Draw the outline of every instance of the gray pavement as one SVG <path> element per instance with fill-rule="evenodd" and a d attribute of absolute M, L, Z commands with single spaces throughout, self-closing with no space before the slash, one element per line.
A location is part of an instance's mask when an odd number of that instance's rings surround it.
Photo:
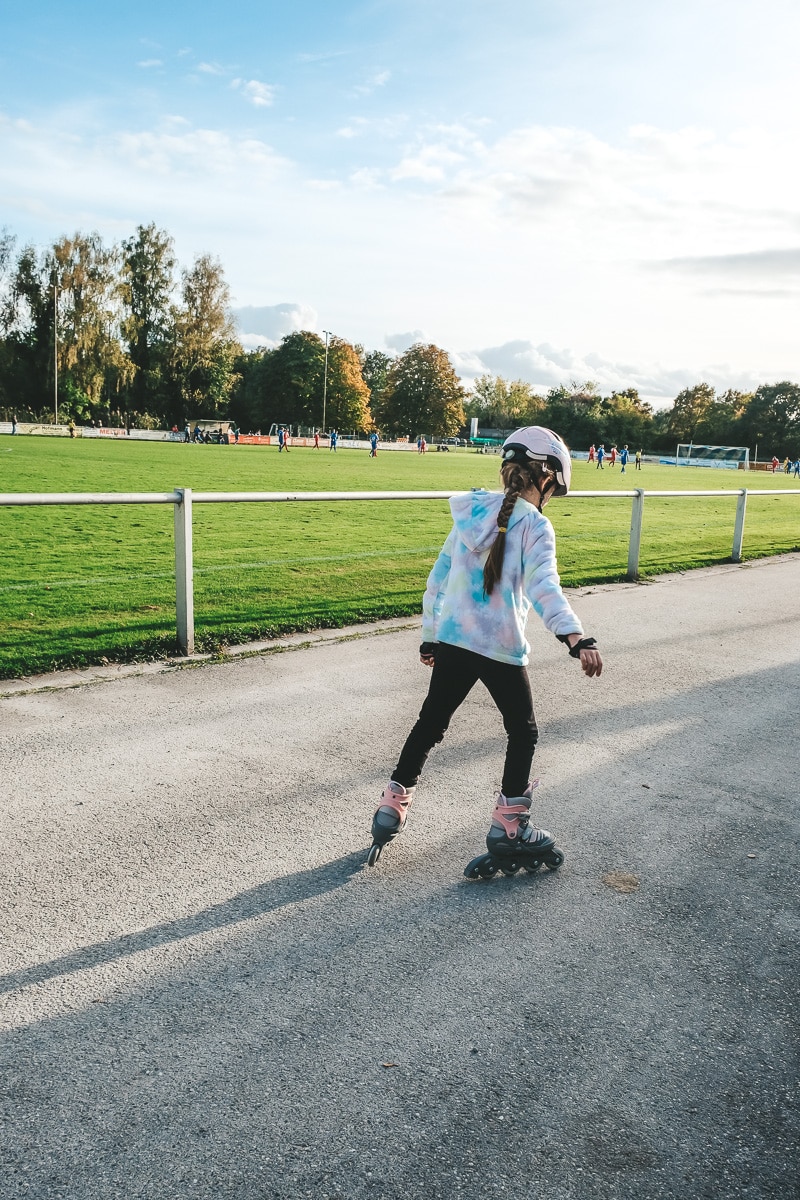
<path fill-rule="evenodd" d="M 590 682 L 541 626 L 532 626 L 532 679 L 541 730 L 537 819 L 557 834 L 567 860 L 559 872 L 470 883 L 461 876 L 466 861 L 481 850 L 502 759 L 499 721 L 485 692 L 475 690 L 428 764 L 409 827 L 372 871 L 363 867 L 371 811 L 424 695 L 428 673 L 415 660 L 420 631 L 413 622 L 213 665 L 17 685 L 0 698 L 0 768 L 4 831 L 0 886 L 0 1191 L 4 1200 L 35 1197 L 432 1198 L 546 1195 L 554 1199 L 797 1196 L 798 699 L 800 555 L 636 584 L 582 589 L 573 601 L 607 657 L 603 677 Z"/>

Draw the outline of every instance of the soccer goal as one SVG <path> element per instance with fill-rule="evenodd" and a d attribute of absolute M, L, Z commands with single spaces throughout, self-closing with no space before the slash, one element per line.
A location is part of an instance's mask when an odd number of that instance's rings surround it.
<path fill-rule="evenodd" d="M 749 470 L 749 448 L 738 446 L 718 446 L 684 443 L 677 446 L 676 461 L 677 466 L 684 465 Z"/>

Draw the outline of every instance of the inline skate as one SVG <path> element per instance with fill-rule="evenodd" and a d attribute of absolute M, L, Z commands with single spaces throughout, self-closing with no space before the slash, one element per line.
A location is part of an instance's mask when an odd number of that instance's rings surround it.
<path fill-rule="evenodd" d="M 552 870 L 562 866 L 565 854 L 555 845 L 555 840 L 547 830 L 532 827 L 529 823 L 533 789 L 539 785 L 536 779 L 522 796 L 509 798 L 500 793 L 492 818 L 492 822 L 486 841 L 488 852 L 473 859 L 466 867 L 464 873 L 470 879 L 490 879 L 500 871 L 507 876 L 515 875 L 522 867 L 531 874 L 543 865 Z"/>
<path fill-rule="evenodd" d="M 404 829 L 408 812 L 414 796 L 414 788 L 406 789 L 392 780 L 382 793 L 380 803 L 373 816 L 371 836 L 374 840 L 367 857 L 367 865 L 372 866 L 376 864 L 381 855 L 384 846 L 392 840 Z"/>

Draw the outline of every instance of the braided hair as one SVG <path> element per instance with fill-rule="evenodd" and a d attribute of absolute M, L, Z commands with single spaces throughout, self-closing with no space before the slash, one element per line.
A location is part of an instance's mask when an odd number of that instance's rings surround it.
<path fill-rule="evenodd" d="M 539 492 L 539 513 L 548 495 L 557 485 L 556 473 L 549 464 L 534 462 L 522 464 L 512 460 L 503 463 L 500 472 L 505 494 L 497 516 L 498 533 L 490 549 L 484 568 L 484 594 L 490 596 L 496 584 L 501 577 L 505 551 L 508 522 L 520 495 L 534 486 Z"/>

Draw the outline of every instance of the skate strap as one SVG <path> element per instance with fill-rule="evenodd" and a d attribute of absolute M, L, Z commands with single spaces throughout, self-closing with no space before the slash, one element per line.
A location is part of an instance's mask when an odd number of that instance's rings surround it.
<path fill-rule="evenodd" d="M 493 816 L 502 826 L 506 835 L 510 840 L 514 840 L 518 836 L 521 823 L 520 818 L 522 814 L 529 815 L 529 809 L 527 805 L 504 805 L 496 804 Z"/>
<path fill-rule="evenodd" d="M 391 790 L 389 797 L 384 793 L 379 804 L 379 808 L 388 808 L 395 812 L 400 819 L 404 820 L 413 797 L 413 793 L 409 794 L 401 795 Z"/>

